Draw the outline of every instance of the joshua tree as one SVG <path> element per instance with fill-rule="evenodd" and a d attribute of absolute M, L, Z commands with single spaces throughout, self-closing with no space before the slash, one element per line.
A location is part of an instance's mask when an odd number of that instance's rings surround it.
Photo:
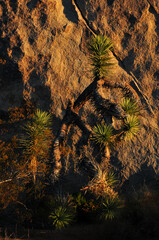
<path fill-rule="evenodd" d="M 114 189 L 115 175 L 111 173 L 110 154 L 111 149 L 122 140 L 129 141 L 138 133 L 140 126 L 139 116 L 140 110 L 138 106 L 138 96 L 132 87 L 127 83 L 121 83 L 110 81 L 108 73 L 112 70 L 113 64 L 112 58 L 109 56 L 113 45 L 109 37 L 104 36 L 93 36 L 88 45 L 88 48 L 90 52 L 90 57 L 94 79 L 90 85 L 85 89 L 75 102 L 69 102 L 60 128 L 53 145 L 54 168 L 53 175 L 53 180 L 58 179 L 62 165 L 61 163 L 62 157 L 61 147 L 68 132 L 71 124 L 75 124 L 83 131 L 83 146 L 86 146 L 89 138 L 91 137 L 100 148 L 101 152 L 101 163 L 97 163 L 94 159 L 91 163 L 95 171 L 95 175 L 85 188 L 81 189 L 86 191 L 88 190 L 98 198 L 98 197 L 114 199 L 118 197 L 117 193 Z M 91 130 L 87 128 L 78 114 L 79 111 L 89 99 L 93 105 L 97 112 L 104 117 L 105 115 L 109 116 L 109 121 L 107 121 L 107 117 L 104 118 L 105 122 L 97 125 Z M 122 99 L 120 105 L 111 100 L 102 98 L 99 92 L 100 89 L 105 87 L 115 89 L 121 89 L 125 98 Z M 112 117 L 119 119 L 122 123 L 121 129 L 117 130 L 112 126 Z M 108 203 L 105 207 L 107 208 Z"/>
<path fill-rule="evenodd" d="M 32 119 L 32 121 L 30 121 L 26 124 L 24 128 L 25 132 L 24 136 L 19 140 L 21 144 L 24 149 L 24 156 L 26 156 L 28 164 L 27 163 L 28 169 L 31 173 L 32 173 L 34 182 L 35 184 L 36 179 L 36 175 L 40 172 L 42 173 L 45 168 L 46 168 L 46 164 L 49 154 L 49 150 L 51 143 L 52 134 L 51 127 L 52 122 L 51 119 L 51 115 L 47 113 L 40 110 L 37 110 L 34 115 Z"/>
<path fill-rule="evenodd" d="M 83 145 L 87 145 L 87 142 L 90 136 L 99 144 L 105 146 L 105 158 L 108 160 L 110 156 L 110 148 L 115 142 L 120 140 L 124 138 L 126 139 L 131 138 L 136 134 L 139 128 L 139 123 L 138 118 L 133 116 L 128 116 L 132 113 L 138 113 L 137 101 L 136 100 L 138 97 L 136 93 L 132 87 L 127 83 L 120 83 L 108 80 L 108 73 L 112 70 L 113 62 L 112 58 L 110 57 L 110 53 L 113 45 L 110 39 L 106 36 L 96 36 L 98 35 L 92 37 L 92 38 L 88 45 L 88 48 L 90 52 L 90 57 L 94 79 L 90 85 L 84 90 L 74 103 L 73 102 L 69 102 L 63 119 L 61 123 L 61 126 L 56 137 L 54 141 L 53 148 L 54 167 L 54 171 L 53 178 L 58 178 L 62 166 L 61 162 L 62 158 L 60 147 L 63 143 L 71 124 L 75 124 L 83 131 L 84 141 Z M 112 116 L 123 121 L 123 127 L 120 131 L 115 131 L 111 125 L 98 125 L 91 131 L 87 128 L 78 114 L 79 111 L 84 105 L 90 99 L 98 112 L 102 115 L 108 114 L 111 120 Z M 121 89 L 124 93 L 130 99 L 122 101 L 121 105 L 114 102 L 109 99 L 103 99 L 99 93 L 99 89 L 104 87 Z"/>

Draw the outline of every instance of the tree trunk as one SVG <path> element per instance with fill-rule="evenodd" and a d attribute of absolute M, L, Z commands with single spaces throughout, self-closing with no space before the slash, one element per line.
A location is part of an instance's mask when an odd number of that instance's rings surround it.
<path fill-rule="evenodd" d="M 131 97 L 139 99 L 135 91 L 129 84 L 125 83 L 117 83 L 104 78 L 95 77 L 94 81 L 82 92 L 74 103 L 69 102 L 63 120 L 62 120 L 60 128 L 56 137 L 53 143 L 53 153 L 54 165 L 52 170 L 50 171 L 53 171 L 53 179 L 55 176 L 56 180 L 60 174 L 61 168 L 62 168 L 60 147 L 63 143 L 68 131 L 68 129 L 72 123 L 76 124 L 84 133 L 87 137 L 86 138 L 85 144 L 87 143 L 89 136 L 91 132 L 83 123 L 81 119 L 78 114 L 79 110 L 83 107 L 86 102 L 91 99 L 93 101 L 96 108 L 98 110 L 103 114 L 107 113 L 109 116 L 110 123 L 112 123 L 112 116 L 114 116 L 120 119 L 122 119 L 126 117 L 126 115 L 119 105 L 109 100 L 103 99 L 98 93 L 97 88 L 104 87 L 114 88 L 118 88 L 122 89 L 125 93 L 125 94 L 129 94 Z M 108 147 L 106 147 L 105 158 L 109 160 L 110 158 L 110 151 Z"/>

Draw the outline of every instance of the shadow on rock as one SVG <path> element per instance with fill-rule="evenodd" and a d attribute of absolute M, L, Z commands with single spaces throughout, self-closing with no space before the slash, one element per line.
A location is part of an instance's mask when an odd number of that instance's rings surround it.
<path fill-rule="evenodd" d="M 125 181 L 122 187 L 122 191 L 123 193 L 127 192 L 132 193 L 135 191 L 136 192 L 142 189 L 144 186 L 151 187 L 151 189 L 156 189 L 158 183 L 156 179 L 156 174 L 152 166 L 148 166 L 147 164 L 143 164 L 138 172 L 131 176 L 129 178 L 127 181 Z"/>
<path fill-rule="evenodd" d="M 72 1 L 70 0 L 62 0 L 62 3 L 64 7 L 64 13 L 68 20 L 74 23 L 78 23 L 78 16 L 73 5 L 72 6 Z"/>

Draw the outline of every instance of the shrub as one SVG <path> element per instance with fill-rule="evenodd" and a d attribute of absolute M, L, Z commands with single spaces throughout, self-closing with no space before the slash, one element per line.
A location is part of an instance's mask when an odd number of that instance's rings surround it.
<path fill-rule="evenodd" d="M 49 218 L 52 219 L 53 222 L 52 223 L 55 227 L 57 229 L 61 229 L 65 227 L 70 224 L 73 220 L 74 219 L 74 215 L 69 211 L 69 209 L 63 206 L 60 206 L 53 210 L 54 211 L 50 214 Z"/>
<path fill-rule="evenodd" d="M 102 149 L 105 146 L 112 146 L 113 144 L 112 140 L 113 130 L 111 126 L 106 124 L 99 124 L 93 128 L 93 132 L 92 139 L 93 140 L 98 144 L 99 144 Z"/>
<path fill-rule="evenodd" d="M 72 223 L 74 221 L 76 214 L 76 206 L 73 201 L 73 199 L 70 195 L 64 196 L 62 196 L 58 195 L 54 200 L 52 206 L 53 210 L 52 210 L 50 215 L 49 216 L 49 217 L 52 221 L 53 226 L 57 229 L 61 229 Z"/>
<path fill-rule="evenodd" d="M 130 98 L 123 98 L 121 102 L 121 106 L 122 108 L 127 114 L 132 115 L 139 115 L 140 111 L 140 109 L 137 103 L 137 102 Z"/>
<path fill-rule="evenodd" d="M 28 170 L 32 173 L 34 182 L 35 184 L 37 173 L 46 174 L 46 162 L 49 156 L 49 149 L 51 145 L 52 141 L 52 137 L 51 124 L 52 124 L 51 119 L 51 115 L 46 112 L 40 111 L 42 110 L 37 110 L 33 116 L 32 121 L 30 121 L 26 124 L 24 128 L 25 132 L 24 136 L 20 139 L 20 143 L 21 145 L 24 149 L 24 155 L 27 159 L 28 164 L 27 165 Z"/>
<path fill-rule="evenodd" d="M 111 50 L 113 45 L 114 44 L 110 41 L 112 40 L 106 36 L 100 35 L 96 35 L 94 36 L 93 36 L 88 46 L 90 53 L 90 58 L 92 62 L 92 65 L 94 76 L 102 77 L 107 75 L 110 71 L 111 67 L 113 64 L 112 59 L 109 55 L 109 50 Z"/>
<path fill-rule="evenodd" d="M 125 119 L 124 120 L 124 129 L 125 127 L 124 133 L 124 137 L 125 141 L 133 140 L 131 139 L 135 136 L 136 136 L 139 131 L 140 127 L 140 122 L 138 117 L 136 116 L 132 116 L 134 115 L 130 116 L 129 116 Z"/>
<path fill-rule="evenodd" d="M 75 204 L 77 207 L 82 206 L 84 206 L 86 203 L 87 202 L 85 197 L 83 196 L 81 192 L 77 194 L 78 195 L 73 196 L 73 200 Z"/>
<path fill-rule="evenodd" d="M 101 211 L 100 215 L 100 219 L 102 220 L 106 220 L 110 219 L 111 220 L 116 216 L 118 211 L 121 206 L 118 198 L 108 198 L 103 202 L 102 203 Z"/>

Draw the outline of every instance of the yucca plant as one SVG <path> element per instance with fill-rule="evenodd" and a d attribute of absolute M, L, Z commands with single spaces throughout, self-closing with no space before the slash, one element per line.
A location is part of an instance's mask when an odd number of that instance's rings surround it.
<path fill-rule="evenodd" d="M 31 122 L 30 120 L 24 127 L 25 134 L 24 134 L 20 140 L 20 144 L 24 149 L 24 156 L 27 157 L 28 161 L 28 169 L 32 172 L 34 181 L 35 184 L 36 176 L 36 175 L 38 171 L 38 167 L 41 172 L 45 169 L 42 170 L 41 168 L 45 168 L 47 166 L 44 166 L 48 157 L 49 151 L 49 149 L 51 145 L 52 135 L 51 126 L 52 122 L 51 119 L 51 115 L 46 112 L 40 111 L 42 110 L 37 110 L 34 115 Z"/>
<path fill-rule="evenodd" d="M 49 218 L 53 221 L 52 223 L 55 227 L 55 228 L 60 230 L 61 229 L 65 227 L 70 224 L 73 220 L 74 216 L 69 210 L 69 209 L 64 206 L 60 206 L 58 207 L 50 214 Z"/>
<path fill-rule="evenodd" d="M 100 215 L 100 219 L 102 220 L 106 220 L 110 219 L 111 220 L 116 216 L 119 209 L 120 207 L 121 209 L 121 205 L 120 202 L 118 198 L 108 198 L 103 202 L 102 203 L 101 211 Z"/>
<path fill-rule="evenodd" d="M 86 204 L 86 199 L 82 194 L 81 192 L 79 193 L 73 197 L 73 200 L 77 207 L 82 206 Z"/>
<path fill-rule="evenodd" d="M 52 221 L 52 223 L 55 227 L 57 229 L 61 229 L 72 223 L 74 221 L 76 213 L 76 206 L 71 195 L 63 196 L 65 195 L 59 194 L 54 200 L 52 206 L 53 210 L 50 215 L 49 217 Z"/>
<path fill-rule="evenodd" d="M 94 126 L 92 135 L 91 139 L 100 146 L 101 150 L 105 149 L 105 157 L 108 161 L 110 157 L 110 147 L 111 149 L 114 145 L 113 139 L 112 138 L 113 134 L 113 130 L 111 126 L 112 125 L 103 124 L 99 124 L 96 126 Z"/>
<path fill-rule="evenodd" d="M 135 116 L 131 115 L 133 116 L 129 116 L 125 119 L 124 120 L 124 135 L 123 133 L 125 141 L 132 140 L 134 136 L 135 137 L 137 135 L 140 129 L 140 122 L 138 117 L 136 116 Z"/>
<path fill-rule="evenodd" d="M 113 130 L 111 125 L 103 124 L 97 124 L 99 125 L 95 126 L 94 125 L 93 132 L 91 139 L 96 142 L 96 143 L 100 145 L 101 149 L 102 148 L 105 146 L 113 146 L 112 138 L 113 134 Z"/>
<path fill-rule="evenodd" d="M 52 126 L 52 121 L 51 114 L 48 113 L 39 109 L 37 109 L 37 110 L 33 116 L 33 121 L 37 124 L 39 128 L 46 130 L 46 129 L 50 129 L 51 124 Z"/>
<path fill-rule="evenodd" d="M 130 98 L 123 98 L 121 102 L 121 106 L 122 108 L 127 114 L 132 115 L 139 115 L 140 113 L 140 109 L 136 101 Z"/>
<path fill-rule="evenodd" d="M 88 48 L 90 52 L 90 58 L 92 62 L 91 64 L 93 69 L 92 68 L 95 77 L 105 77 L 110 71 L 111 67 L 114 63 L 113 64 L 112 59 L 110 56 L 109 51 L 112 50 L 113 43 L 109 37 L 101 35 L 96 35 L 94 36 L 93 36 L 89 43 Z"/>

